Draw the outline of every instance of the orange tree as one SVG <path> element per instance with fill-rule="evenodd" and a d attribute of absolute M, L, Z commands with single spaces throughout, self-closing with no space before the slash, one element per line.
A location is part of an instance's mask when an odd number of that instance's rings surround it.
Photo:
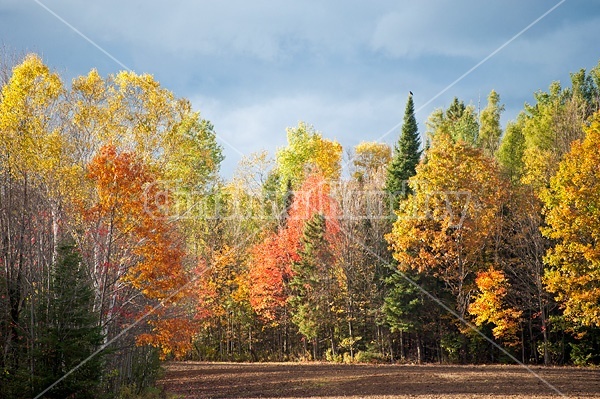
<path fill-rule="evenodd" d="M 475 281 L 478 291 L 473 302 L 469 306 L 468 310 L 470 314 L 475 316 L 475 324 L 479 326 L 489 323 L 495 324 L 492 331 L 495 338 L 502 338 L 510 345 L 514 345 L 518 344 L 518 339 L 517 334 L 519 326 L 519 320 L 523 312 L 507 305 L 506 301 L 506 297 L 508 293 L 509 282 L 504 272 L 490 267 L 489 270 L 479 272 Z"/>
<path fill-rule="evenodd" d="M 131 308 L 132 303 L 141 303 L 136 298 L 140 292 L 146 300 L 147 307 L 161 301 L 167 309 L 162 309 L 158 319 L 151 319 L 152 333 L 141 335 L 137 342 L 161 347 L 164 356 L 172 352 L 182 356 L 188 348 L 191 334 L 185 334 L 187 323 L 177 317 L 169 317 L 173 313 L 172 308 L 183 295 L 188 278 L 182 264 L 184 254 L 182 242 L 176 231 L 161 217 L 159 205 L 154 199 L 169 193 L 159 193 L 156 178 L 144 161 L 131 152 L 118 152 L 114 146 L 108 145 L 102 148 L 88 166 L 88 178 L 94 185 L 97 195 L 94 201 L 84 210 L 86 222 L 90 228 L 87 235 L 91 249 L 88 253 L 96 284 L 97 302 L 100 309 L 105 333 L 109 336 L 131 322 L 131 318 L 142 309 Z"/>

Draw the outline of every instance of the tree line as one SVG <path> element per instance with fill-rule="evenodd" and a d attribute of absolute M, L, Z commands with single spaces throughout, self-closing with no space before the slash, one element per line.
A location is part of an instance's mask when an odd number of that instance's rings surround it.
<path fill-rule="evenodd" d="M 32 53 L 15 61 L 5 55 L 0 74 L 0 332 L 0 397 L 82 397 L 140 393 L 155 377 L 160 359 L 252 361 L 299 360 L 472 363 L 517 361 L 535 364 L 588 364 L 600 362 L 600 255 L 596 245 L 600 235 L 600 184 L 596 174 L 600 159 L 600 67 L 572 73 L 569 88 L 553 82 L 547 91 L 535 92 L 534 98 L 504 130 L 499 122 L 504 109 L 499 94 L 492 90 L 482 111 L 456 98 L 445 108 L 432 112 L 422 133 L 416 123 L 413 96 L 408 95 L 401 132 L 393 149 L 385 143 L 363 142 L 344 154 L 342 146 L 303 122 L 287 130 L 287 144 L 272 157 L 265 151 L 246 156 L 229 182 L 218 176 L 223 156 L 212 124 L 150 76 L 127 72 L 101 77 L 95 69 L 68 84 Z"/>

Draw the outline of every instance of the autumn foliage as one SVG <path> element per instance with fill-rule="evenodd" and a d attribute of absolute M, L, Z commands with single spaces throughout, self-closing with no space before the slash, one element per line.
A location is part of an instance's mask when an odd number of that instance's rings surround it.
<path fill-rule="evenodd" d="M 419 131 L 412 92 L 408 99 L 400 138 L 394 150 L 386 143 L 362 142 L 348 152 L 350 168 L 345 169 L 342 146 L 303 121 L 286 130 L 288 142 L 271 157 L 267 152 L 246 156 L 230 182 L 218 176 L 223 157 L 212 123 L 193 110 L 192 104 L 161 86 L 151 75 L 127 71 L 103 77 L 95 69 L 66 85 L 38 56 L 29 55 L 3 76 L 0 100 L 0 397 L 36 397 L 72 360 L 101 349 L 88 377 L 82 376 L 77 389 L 64 384 L 49 397 L 72 397 L 76 392 L 110 392 L 119 397 L 121 388 L 142 389 L 159 359 L 231 360 L 326 360 L 338 362 L 401 361 L 460 362 L 599 363 L 600 334 L 600 186 L 600 67 L 572 74 L 570 88 L 553 82 L 546 93 L 540 90 L 503 132 L 500 96 L 493 90 L 482 113 L 455 97 L 446 109 L 435 110 L 426 123 L 427 137 Z M 73 335 L 60 346 L 63 331 Z M 72 348 L 85 348 L 85 353 L 72 354 Z"/>
<path fill-rule="evenodd" d="M 517 335 L 522 311 L 512 308 L 506 304 L 505 299 L 508 293 L 509 283 L 507 278 L 503 271 L 490 268 L 489 270 L 479 272 L 475 280 L 478 292 L 477 296 L 469 306 L 468 312 L 475 316 L 475 324 L 480 325 L 491 322 L 494 326 L 492 330 L 494 337 L 499 339 L 503 339 L 511 345 L 515 345 L 519 342 Z"/>
<path fill-rule="evenodd" d="M 142 293 L 146 298 L 159 301 L 168 306 L 174 304 L 185 295 L 188 277 L 183 267 L 184 248 L 178 233 L 161 215 L 157 198 L 168 201 L 169 192 L 158 192 L 159 187 L 156 183 L 156 178 L 147 165 L 132 153 L 126 152 L 118 152 L 114 145 L 108 145 L 100 149 L 99 154 L 89 163 L 87 176 L 94 184 L 97 198 L 85 213 L 88 223 L 93 223 L 98 231 L 104 231 L 102 244 L 113 247 L 105 249 L 122 256 L 118 257 L 107 254 L 106 267 L 121 270 L 120 279 Z M 178 325 L 183 328 L 184 320 L 169 319 L 164 312 L 160 312 L 167 320 L 151 321 L 155 337 L 146 334 L 142 336 L 140 342 L 161 346 L 166 353 L 171 353 L 171 346 L 175 352 L 181 354 L 186 352 L 176 348 L 181 346 L 182 333 L 176 334 L 161 331 L 169 326 Z M 118 240 L 115 236 L 127 236 L 126 240 Z M 190 343 L 190 336 L 185 336 L 184 341 Z M 192 331 L 189 327 L 185 331 Z"/>
<path fill-rule="evenodd" d="M 401 203 L 397 219 L 387 239 L 394 251 L 394 256 L 402 270 L 412 269 L 430 274 L 441 279 L 457 298 L 457 310 L 462 317 L 466 315 L 469 293 L 472 289 L 476 274 L 494 261 L 494 241 L 501 226 L 501 208 L 506 187 L 497 169 L 479 150 L 462 141 L 454 142 L 447 135 L 442 135 L 434 140 L 432 148 L 427 153 L 427 162 L 418 165 L 416 175 L 408 182 L 414 194 Z"/>
<path fill-rule="evenodd" d="M 545 205 L 546 220 L 549 226 L 543 229 L 544 235 L 556 241 L 556 245 L 548 251 L 545 260 L 550 267 L 545 273 L 545 282 L 549 290 L 554 293 L 564 308 L 566 317 L 587 326 L 594 325 L 600 328 L 600 183 L 598 179 L 600 160 L 600 114 L 596 114 L 590 126 L 585 129 L 586 135 L 584 139 L 573 143 L 570 151 L 561 163 L 557 174 L 551 179 L 550 186 L 542 195 Z"/>
<path fill-rule="evenodd" d="M 316 214 L 324 215 L 326 219 L 327 235 L 333 241 L 339 232 L 339 226 L 336 219 L 337 211 L 337 206 L 330 194 L 330 186 L 319 173 L 313 173 L 306 178 L 299 190 L 294 192 L 293 202 L 288 214 L 286 226 L 274 233 L 269 235 L 250 250 L 249 278 L 252 283 L 250 287 L 250 302 L 254 310 L 262 317 L 272 322 L 280 315 L 287 303 L 289 292 L 287 284 L 292 276 L 292 263 L 300 259 L 299 253 L 302 245 L 301 239 L 305 223 Z"/>

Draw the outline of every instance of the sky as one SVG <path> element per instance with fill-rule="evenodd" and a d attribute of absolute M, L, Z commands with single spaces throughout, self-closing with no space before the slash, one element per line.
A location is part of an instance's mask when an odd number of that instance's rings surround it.
<path fill-rule="evenodd" d="M 306 121 L 327 138 L 339 141 L 346 151 L 363 141 L 397 142 L 409 90 L 413 92 L 420 132 L 424 134 L 427 117 L 434 109 L 447 107 L 454 96 L 483 109 L 489 92 L 496 89 L 505 105 L 503 124 L 515 118 L 526 102 L 533 103 L 533 92 L 547 89 L 553 80 L 569 86 L 569 72 L 595 67 L 600 59 L 600 0 L 561 0 L 424 1 L 288 0 L 153 1 L 123 0 L 78 1 L 72 0 L 0 0 L 0 43 L 12 52 L 37 52 L 51 68 L 61 73 L 66 82 L 95 68 L 104 76 L 125 69 L 151 74 L 176 96 L 190 99 L 195 109 L 213 124 L 225 156 L 220 173 L 226 179 L 231 177 L 241 157 L 264 149 L 273 154 L 286 144 L 286 129 Z"/>

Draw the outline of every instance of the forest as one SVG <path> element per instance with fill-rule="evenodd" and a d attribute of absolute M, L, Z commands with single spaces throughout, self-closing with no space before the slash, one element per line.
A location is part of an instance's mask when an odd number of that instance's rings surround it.
<path fill-rule="evenodd" d="M 230 180 L 219 176 L 223 156 L 214 124 L 150 76 L 126 71 L 104 77 L 94 70 L 67 83 L 35 53 L 18 58 L 1 55 L 0 81 L 0 398 L 125 397 L 153 384 L 163 359 L 242 362 L 299 361 L 472 364 L 503 363 L 590 365 L 600 363 L 600 67 L 574 72 L 566 85 L 554 81 L 503 128 L 500 120 L 504 109 L 500 95 L 492 90 L 481 110 L 455 97 L 447 107 L 432 112 L 425 127 L 417 124 L 412 93 L 408 95 L 396 145 L 367 141 L 346 149 L 305 121 L 286 129 L 287 145 L 270 154 L 265 151 L 246 155 Z"/>

